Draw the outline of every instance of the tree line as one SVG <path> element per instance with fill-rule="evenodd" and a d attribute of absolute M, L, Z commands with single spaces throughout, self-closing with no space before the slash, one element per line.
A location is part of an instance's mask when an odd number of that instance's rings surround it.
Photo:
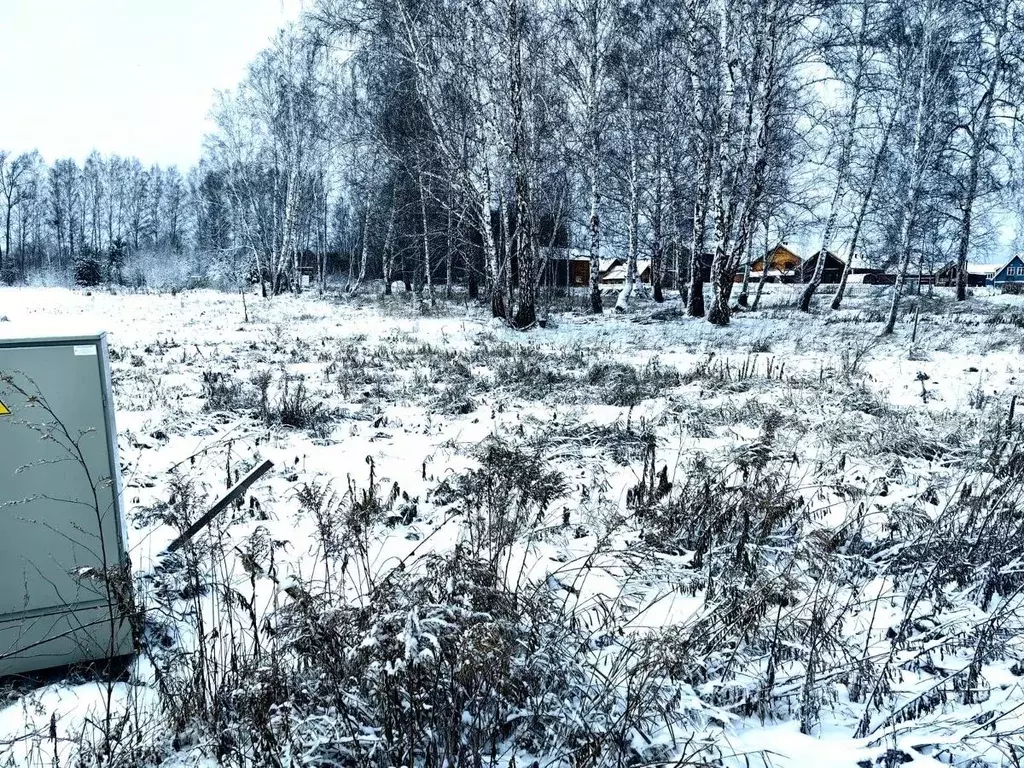
<path fill-rule="evenodd" d="M 623 257 L 629 273 L 615 306 L 629 309 L 640 261 L 651 264 L 651 297 L 658 302 L 677 291 L 689 315 L 726 325 L 735 307 L 757 302 L 766 276 L 751 277 L 750 263 L 775 243 L 795 236 L 846 255 L 847 269 L 830 305 L 840 307 L 853 256 L 897 271 L 888 326 L 893 327 L 909 274 L 951 259 L 959 263 L 958 298 L 965 298 L 967 260 L 985 256 L 999 225 L 1017 214 L 1024 0 L 339 0 L 314 0 L 300 22 L 279 31 L 232 92 L 218 94 L 202 162 L 183 177 L 176 170 L 143 169 L 137 161 L 91 157 L 81 169 L 65 160 L 45 169 L 33 154 L 0 163 L 0 201 L 6 200 L 8 237 L 3 256 L 8 277 L 33 265 L 67 266 L 82 249 L 145 248 L 196 255 L 259 279 L 267 295 L 301 288 L 303 274 L 348 270 L 348 289 L 359 292 L 369 279 L 402 280 L 419 303 L 460 284 L 516 328 L 537 322 L 537 295 L 555 247 L 571 246 L 589 256 L 589 305 L 595 313 L 607 308 L 598 280 L 602 257 Z M 805 312 L 814 305 L 826 259 L 821 258 L 799 301 Z"/>
<path fill-rule="evenodd" d="M 202 163 L 183 174 L 177 167 L 144 166 L 139 159 L 92 152 L 81 165 L 69 157 L 47 164 L 37 151 L 17 155 L 0 149 L 0 280 L 11 285 L 36 272 L 71 273 L 82 263 L 93 264 L 116 283 L 129 280 L 124 270 L 131 254 L 158 254 L 162 259 L 176 260 L 201 251 L 213 259 L 217 248 L 227 242 L 217 236 L 220 202 L 217 171 Z"/>

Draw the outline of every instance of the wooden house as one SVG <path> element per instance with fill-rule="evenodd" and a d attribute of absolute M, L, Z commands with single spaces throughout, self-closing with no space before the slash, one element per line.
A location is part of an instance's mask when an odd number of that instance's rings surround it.
<path fill-rule="evenodd" d="M 1020 284 L 1024 285 L 1024 257 L 1017 255 L 1001 267 L 997 268 L 990 280 L 991 285 L 997 286 L 1001 286 L 1009 284 Z"/>
<path fill-rule="evenodd" d="M 989 282 L 994 280 L 995 275 L 1000 269 L 999 265 L 991 264 L 982 264 L 970 261 L 967 265 L 967 287 L 983 287 Z M 934 278 L 936 286 L 953 287 L 957 286 L 957 278 L 958 266 L 956 261 L 951 261 L 935 272 Z"/>
<path fill-rule="evenodd" d="M 628 261 L 621 259 L 613 259 L 606 270 L 602 261 L 601 284 L 610 287 L 616 287 L 625 285 L 628 274 Z M 637 275 L 640 282 L 646 284 L 651 284 L 651 260 L 645 260 L 637 259 Z"/>
<path fill-rule="evenodd" d="M 579 288 L 588 286 L 590 281 L 590 261 L 589 252 L 579 249 L 553 247 L 540 249 L 540 254 L 544 262 L 544 269 L 542 279 L 542 284 L 563 288 Z"/>
<path fill-rule="evenodd" d="M 802 263 L 802 258 L 792 250 L 783 244 L 779 244 L 764 257 L 757 258 L 751 262 L 751 271 L 760 273 L 767 268 L 770 276 L 774 271 L 781 274 L 794 272 Z"/>
<path fill-rule="evenodd" d="M 824 263 L 821 282 L 825 284 L 839 284 L 846 266 L 845 262 L 829 251 L 824 251 Z M 815 254 L 802 262 L 796 272 L 797 282 L 810 283 L 818 263 L 819 253 Z"/>
<path fill-rule="evenodd" d="M 880 267 L 869 267 L 863 266 L 857 267 L 856 262 L 851 266 L 849 282 L 857 282 L 870 285 L 875 284 L 890 284 L 895 282 L 895 275 L 886 272 L 886 270 Z"/>
<path fill-rule="evenodd" d="M 760 257 L 750 262 L 750 281 L 757 282 L 764 278 L 766 282 L 793 283 L 809 283 L 813 276 L 819 256 L 817 252 L 805 260 L 786 245 L 779 244 L 764 257 Z M 822 275 L 822 283 L 831 284 L 839 283 L 846 265 L 845 262 L 829 251 L 825 251 L 825 263 Z M 740 269 L 735 278 L 736 282 L 742 282 L 745 273 Z"/>
<path fill-rule="evenodd" d="M 876 285 L 894 285 L 896 280 L 896 275 L 888 273 L 881 269 L 873 268 L 852 268 L 850 276 L 847 281 L 851 284 Z"/>
<path fill-rule="evenodd" d="M 604 283 L 608 274 L 619 267 L 626 264 L 626 260 L 621 258 L 605 258 L 600 260 L 599 279 L 599 283 Z"/>
<path fill-rule="evenodd" d="M 799 269 L 803 261 L 801 257 L 785 245 L 779 244 L 764 256 L 756 258 L 749 263 L 749 279 L 753 282 L 760 281 L 763 276 L 766 282 L 796 282 Z M 734 278 L 734 282 L 743 282 L 745 270 L 741 268 L 737 272 Z"/>

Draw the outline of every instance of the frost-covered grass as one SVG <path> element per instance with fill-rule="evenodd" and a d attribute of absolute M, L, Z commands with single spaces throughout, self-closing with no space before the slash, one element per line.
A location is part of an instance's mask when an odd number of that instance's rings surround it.
<path fill-rule="evenodd" d="M 1018 765 L 1024 754 L 1020 608 L 1024 453 L 1012 404 L 1023 374 L 1024 300 L 986 294 L 959 306 L 943 292 L 923 297 L 916 342 L 907 315 L 892 338 L 879 339 L 886 291 L 860 288 L 840 313 L 798 314 L 783 287 L 722 330 L 643 303 L 628 315 L 557 312 L 546 329 L 520 335 L 458 302 L 419 316 L 404 299 L 283 297 L 270 301 L 206 292 L 159 296 L 0 288 L 1 314 L 28 327 L 101 325 L 110 332 L 131 554 L 143 607 L 144 650 L 129 682 L 109 687 L 73 682 L 6 694 L 0 714 L 0 765 L 102 764 L 623 766 L 628 765 Z M 174 535 L 263 457 L 275 461 L 274 471 L 177 558 L 159 556 Z"/>

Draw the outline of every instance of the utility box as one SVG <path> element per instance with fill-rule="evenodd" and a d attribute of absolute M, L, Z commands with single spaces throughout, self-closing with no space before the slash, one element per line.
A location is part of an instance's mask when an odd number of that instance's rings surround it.
<path fill-rule="evenodd" d="M 7 323 L 0 323 L 0 677 L 59 667 L 114 660 L 134 653 L 131 583 L 127 555 L 109 361 L 105 334 L 19 338 L 5 336 Z"/>

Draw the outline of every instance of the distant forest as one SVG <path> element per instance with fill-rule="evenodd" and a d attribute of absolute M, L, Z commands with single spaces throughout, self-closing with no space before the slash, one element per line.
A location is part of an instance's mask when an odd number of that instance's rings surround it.
<path fill-rule="evenodd" d="M 1021 112 L 1024 71 L 1024 0 L 314 0 L 299 22 L 280 31 L 234 91 L 215 95 L 215 132 L 206 139 L 202 162 L 190 169 L 147 167 L 136 159 L 94 154 L 84 162 L 0 153 L 0 277 L 6 284 L 47 277 L 144 285 L 162 282 L 229 287 L 257 281 L 268 296 L 341 276 L 354 292 L 373 280 L 402 280 L 425 306 L 439 290 L 462 284 L 510 324 L 524 328 L 536 323 L 538 284 L 552 246 L 572 246 L 590 257 L 589 305 L 596 313 L 608 308 L 597 283 L 600 257 L 623 257 L 630 272 L 618 308 L 629 308 L 638 259 L 651 262 L 654 300 L 679 291 L 689 314 L 728 324 L 737 275 L 775 243 L 798 237 L 826 250 L 898 271 L 893 314 L 904 289 L 904 274 L 956 260 L 961 266 L 960 298 L 966 295 L 966 262 L 986 258 L 998 226 L 1020 219 Z M 690 266 L 694 254 L 709 254 L 710 278 Z M 801 308 L 811 308 L 820 275 L 803 292 Z"/>

